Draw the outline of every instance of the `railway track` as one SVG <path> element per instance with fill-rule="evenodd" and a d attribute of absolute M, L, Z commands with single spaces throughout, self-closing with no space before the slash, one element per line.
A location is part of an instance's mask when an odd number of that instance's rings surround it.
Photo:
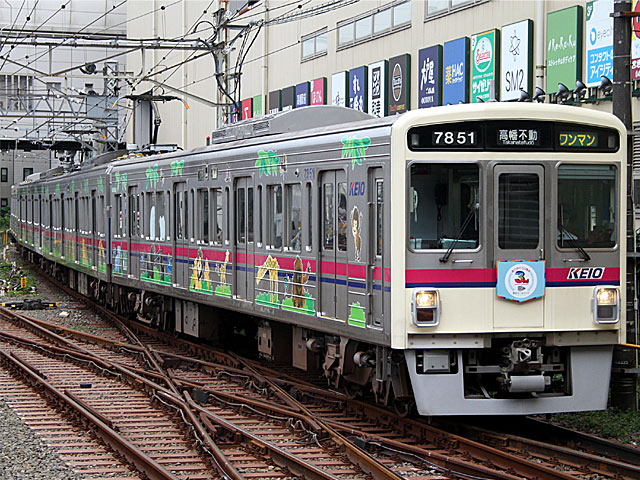
<path fill-rule="evenodd" d="M 406 478 L 429 479 L 447 478 L 552 479 L 609 479 L 640 478 L 640 471 L 629 458 L 622 461 L 526 439 L 517 441 L 510 438 L 509 446 L 486 433 L 475 435 L 466 431 L 458 435 L 420 420 L 403 419 L 390 412 L 313 386 L 233 355 L 190 342 L 170 337 L 138 324 L 125 325 L 110 312 L 101 311 L 115 323 L 104 327 L 109 336 L 91 335 L 40 322 L 33 322 L 41 328 L 82 343 L 82 349 L 106 356 L 112 367 L 128 369 L 158 401 L 171 403 L 178 391 L 183 394 L 182 401 L 190 407 L 221 456 L 233 466 L 241 478 L 366 478 Z"/>

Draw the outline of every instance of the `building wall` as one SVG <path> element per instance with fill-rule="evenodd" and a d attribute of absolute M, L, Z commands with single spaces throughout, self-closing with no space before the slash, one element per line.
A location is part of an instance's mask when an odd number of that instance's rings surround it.
<path fill-rule="evenodd" d="M 235 26 L 249 25 L 253 22 L 265 22 L 254 41 L 255 27 L 248 36 L 249 51 L 241 68 L 241 93 L 235 98 L 240 101 L 262 94 L 265 112 L 268 93 L 321 77 L 327 77 L 327 93 L 331 92 L 331 74 L 407 53 L 411 55 L 411 83 L 410 108 L 417 109 L 419 76 L 418 53 L 420 49 L 507 25 L 526 19 L 533 20 L 533 85 L 539 85 L 547 92 L 545 65 L 547 13 L 578 5 L 583 8 L 583 31 L 588 1 L 579 0 L 410 0 L 410 22 L 402 27 L 346 47 L 338 44 L 338 26 L 349 19 L 364 17 L 400 3 L 387 0 L 341 1 L 312 0 L 299 6 L 286 0 L 262 0 L 252 9 L 233 20 Z M 207 136 L 224 121 L 216 108 L 198 100 L 197 96 L 216 102 L 227 99 L 220 97 L 213 75 L 215 70 L 211 54 L 194 61 L 189 60 L 196 54 L 176 51 L 147 50 L 146 54 L 135 53 L 128 56 L 129 69 L 133 72 L 148 73 L 168 68 L 162 74 L 149 77 L 162 85 L 146 81 L 136 82 L 133 93 L 141 93 L 155 86 L 154 93 L 174 94 L 179 96 L 192 107 L 187 110 L 181 102 L 173 101 L 158 105 L 162 120 L 159 142 L 176 143 L 186 149 L 203 145 Z M 207 38 L 211 33 L 206 23 L 199 24 L 199 33 L 189 35 L 199 20 L 211 21 L 218 4 L 203 0 L 184 1 L 166 6 L 159 0 L 141 0 L 127 4 L 128 36 L 172 38 L 186 36 L 191 39 Z M 310 34 L 326 29 L 327 51 L 310 59 L 303 59 L 303 42 Z M 587 94 L 594 100 L 580 106 L 611 112 L 612 103 L 592 88 Z M 230 68 L 235 68 L 244 38 L 240 38 L 232 45 L 229 61 Z M 239 30 L 229 29 L 216 39 L 230 41 Z M 583 79 L 586 68 L 586 35 L 582 33 Z M 449 9 L 431 14 L 434 5 L 449 5 Z M 638 110 L 638 100 L 633 98 L 633 110 Z M 231 1 L 231 10 L 242 2 Z"/>
<path fill-rule="evenodd" d="M 406 53 L 411 54 L 411 108 L 417 108 L 418 95 L 416 85 L 419 80 L 418 53 L 420 49 L 491 29 L 497 28 L 526 19 L 533 20 L 533 32 L 534 86 L 536 81 L 535 59 L 542 50 L 542 66 L 545 66 L 546 42 L 546 19 L 547 13 L 577 5 L 583 6 L 583 22 L 586 15 L 587 1 L 543 0 L 471 0 L 467 2 L 453 0 L 455 6 L 451 11 L 430 16 L 426 15 L 429 1 L 411 1 L 411 26 L 343 49 L 338 46 L 338 25 L 344 20 L 375 11 L 393 3 L 385 0 L 351 3 L 326 13 L 279 25 L 270 25 L 264 29 L 248 57 L 243 70 L 242 98 L 247 98 L 321 77 L 327 77 L 328 91 L 331 92 L 331 75 L 336 72 L 347 70 Z M 310 60 L 302 61 L 302 47 L 300 41 L 304 36 L 324 28 L 328 31 L 327 53 Z M 269 21 L 282 15 L 278 7 L 289 3 L 277 0 L 268 0 L 269 12 L 258 17 Z M 611 111 L 611 101 L 587 105 L 600 110 Z M 537 81 L 546 91 L 545 72 L 543 68 L 537 70 L 538 76 L 543 75 Z M 301 9 L 307 11 L 326 2 L 314 1 Z M 583 41 L 583 73 L 586 68 L 586 41 Z M 566 86 L 571 89 L 576 88 L 574 84 Z M 634 111 L 638 108 L 634 98 Z"/>
<path fill-rule="evenodd" d="M 0 137 L 3 149 L 12 144 L 8 140 L 22 139 L 47 145 L 56 141 L 81 138 L 91 144 L 93 133 L 81 134 L 82 129 L 92 128 L 91 122 L 80 125 L 87 114 L 86 95 L 94 93 L 101 96 L 104 92 L 105 81 L 103 70 L 104 62 L 117 62 L 119 74 L 126 73 L 125 55 L 109 58 L 118 52 L 107 48 L 84 48 L 71 46 L 69 41 L 56 47 L 32 45 L 27 35 L 28 31 L 55 32 L 99 33 L 123 37 L 126 33 L 126 10 L 123 6 L 116 8 L 121 2 L 114 0 L 88 0 L 65 2 L 54 0 L 27 1 L 19 0 L 6 0 L 0 4 L 0 29 L 23 30 L 24 43 L 12 47 L 4 43 L 0 54 L 9 56 L 7 60 L 0 60 Z M 22 181 L 24 168 L 32 168 L 35 173 L 58 165 L 58 155 L 48 150 L 23 151 L 10 147 L 0 153 L 0 168 L 8 170 L 8 182 L 0 182 L 0 198 L 9 198 L 9 189 L 12 183 Z M 97 73 L 88 75 L 75 68 L 88 63 L 96 63 Z M 103 138 L 101 133 L 94 136 L 99 139 Z M 123 121 L 124 116 L 115 119 Z"/>
<path fill-rule="evenodd" d="M 153 95 L 177 96 L 182 99 L 156 103 L 162 122 L 159 128 L 158 143 L 174 143 L 184 148 L 191 148 L 203 145 L 216 123 L 217 109 L 210 104 L 217 100 L 214 72 L 214 63 L 210 54 L 202 51 L 158 50 L 148 49 L 143 53 L 137 52 L 127 55 L 128 70 L 142 78 L 146 76 L 158 83 L 145 80 L 134 80 L 130 92 L 135 95 L 143 94 L 153 88 Z M 127 33 L 130 38 L 182 38 L 187 34 L 192 32 L 200 20 L 211 20 L 211 14 L 216 11 L 217 1 L 205 0 L 193 0 L 168 3 L 162 0 L 140 0 L 127 3 Z M 198 26 L 198 34 L 188 36 L 192 39 L 209 37 L 212 31 L 205 22 Z M 129 123 L 128 141 L 133 142 L 133 124 Z"/>

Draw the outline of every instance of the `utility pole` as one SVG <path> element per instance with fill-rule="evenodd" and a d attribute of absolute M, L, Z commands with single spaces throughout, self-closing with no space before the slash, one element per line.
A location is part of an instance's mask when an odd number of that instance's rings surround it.
<path fill-rule="evenodd" d="M 635 344 L 637 324 L 635 305 L 636 301 L 635 276 L 636 277 L 634 252 L 635 252 L 633 191 L 633 135 L 632 130 L 630 56 L 631 38 L 631 3 L 627 0 L 614 0 L 613 91 L 613 112 L 625 125 L 627 132 L 626 140 L 627 146 L 627 183 L 626 188 L 627 204 L 626 219 L 627 231 L 626 320 L 627 344 Z M 614 407 L 630 410 L 637 410 L 637 400 L 636 351 L 632 347 L 616 346 L 614 350 L 611 390 L 611 402 Z"/>

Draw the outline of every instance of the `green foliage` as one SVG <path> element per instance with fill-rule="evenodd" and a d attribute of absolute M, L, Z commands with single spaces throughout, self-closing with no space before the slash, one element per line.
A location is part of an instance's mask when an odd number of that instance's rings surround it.
<path fill-rule="evenodd" d="M 632 443 L 636 445 L 640 442 L 640 415 L 638 412 L 626 411 L 615 408 L 609 408 L 603 411 L 571 413 L 554 415 L 552 421 L 563 426 L 586 433 L 609 439 L 613 439 L 623 443 Z"/>
<path fill-rule="evenodd" d="M 10 208 L 8 207 L 4 207 L 0 208 L 0 231 L 4 231 L 9 229 L 10 223 Z"/>

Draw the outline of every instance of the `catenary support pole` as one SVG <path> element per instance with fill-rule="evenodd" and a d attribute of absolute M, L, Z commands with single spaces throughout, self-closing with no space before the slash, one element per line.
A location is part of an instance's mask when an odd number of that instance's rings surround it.
<path fill-rule="evenodd" d="M 626 168 L 627 176 L 626 192 L 627 196 L 627 209 L 626 213 L 627 227 L 627 267 L 626 290 L 627 294 L 626 311 L 627 342 L 632 344 L 636 342 L 637 319 L 635 308 L 636 291 L 635 286 L 635 260 L 633 256 L 635 249 L 633 199 L 632 153 L 633 149 L 631 103 L 630 58 L 631 34 L 631 18 L 623 13 L 631 11 L 631 3 L 627 0 L 614 0 L 613 89 L 613 112 L 624 124 L 627 130 L 627 164 Z M 631 410 L 637 410 L 637 379 L 635 371 L 636 363 L 636 353 L 633 348 L 621 345 L 615 347 L 614 351 L 611 396 L 611 404 L 616 407 Z"/>

